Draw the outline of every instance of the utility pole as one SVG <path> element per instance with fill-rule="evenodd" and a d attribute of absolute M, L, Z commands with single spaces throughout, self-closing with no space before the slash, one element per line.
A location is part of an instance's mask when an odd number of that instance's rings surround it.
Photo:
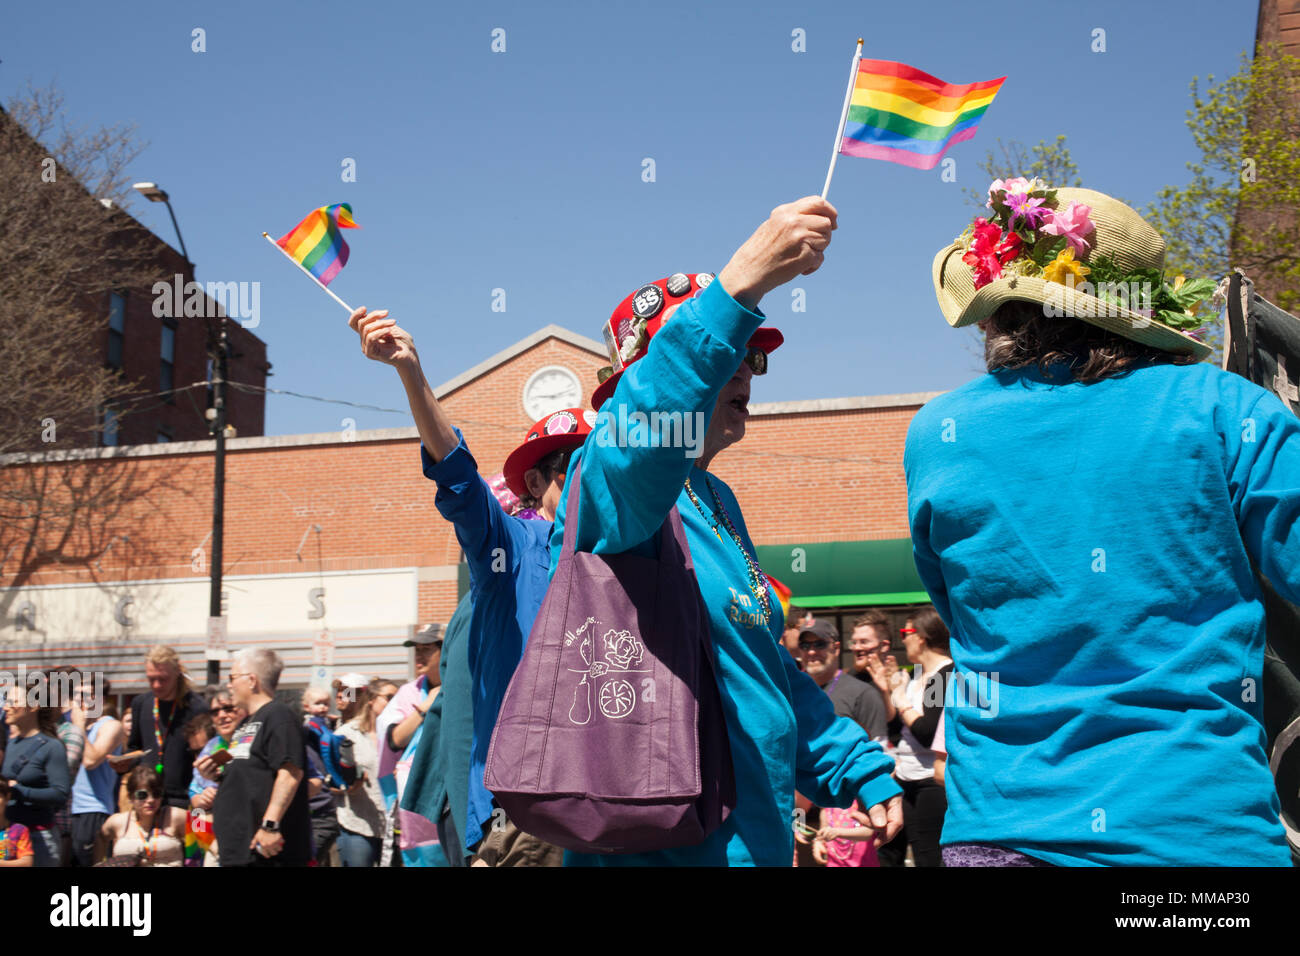
<path fill-rule="evenodd" d="M 213 404 L 208 414 L 213 423 L 215 439 L 214 485 L 212 540 L 212 558 L 210 568 L 210 617 L 217 618 L 222 616 L 222 590 L 226 417 L 225 388 L 228 372 L 227 358 L 228 354 L 227 327 L 225 315 L 218 318 L 218 329 L 213 365 Z M 221 661 L 210 657 L 207 661 L 206 684 L 213 687 L 219 685 Z"/>

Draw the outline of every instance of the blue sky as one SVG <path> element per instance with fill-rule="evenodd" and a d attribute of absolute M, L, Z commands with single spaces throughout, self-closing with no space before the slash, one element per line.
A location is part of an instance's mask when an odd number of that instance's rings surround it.
<path fill-rule="evenodd" d="M 414 334 L 429 380 L 437 385 L 551 321 L 596 339 L 613 306 L 640 284 L 677 271 L 716 271 L 776 204 L 821 191 L 856 38 L 866 37 L 864 56 L 903 61 L 954 83 L 1009 77 L 972 141 L 954 146 L 958 181 L 882 162 L 842 157 L 830 192 L 840 223 L 822 270 L 768 296 L 762 307 L 787 338 L 753 397 L 757 402 L 950 389 L 980 373 L 971 333 L 949 329 L 935 306 L 930 261 L 974 214 L 960 190 L 985 186 L 976 164 L 998 137 L 1032 144 L 1065 133 L 1085 184 L 1144 206 L 1163 185 L 1185 182 L 1194 147 L 1184 124 L 1192 76 L 1232 74 L 1254 37 L 1255 0 L 1015 5 L 968 0 L 901 4 L 768 2 L 354 3 L 240 3 L 7 4 L 0 14 L 0 100 L 33 84 L 59 83 L 74 121 L 89 126 L 134 122 L 150 145 L 134 166 L 135 179 L 156 181 L 168 190 L 200 280 L 261 282 L 261 336 L 268 344 L 274 387 L 389 407 L 405 407 L 394 373 L 361 357 L 344 312 L 267 245 L 259 233 L 284 234 L 313 207 L 346 200 L 364 229 L 347 233 L 352 261 L 330 287 L 351 304 L 388 309 Z M 337 430 L 346 415 L 364 429 L 405 424 L 406 418 L 272 395 L 267 400 L 267 434 Z M 176 241 L 164 206 L 138 201 L 131 210 L 163 239 Z M 791 312 L 793 286 L 806 290 L 806 312 Z M 492 289 L 506 289 L 506 312 L 492 312 Z M 343 159 L 355 159 L 357 182 L 341 181 Z M 506 52 L 491 52 L 493 29 L 505 29 Z M 206 53 L 191 51 L 193 29 L 206 31 Z M 805 30 L 806 53 L 791 50 L 794 29 Z M 1090 50 L 1096 28 L 1105 30 L 1106 52 Z M 646 157 L 655 159 L 655 182 L 641 180 Z"/>

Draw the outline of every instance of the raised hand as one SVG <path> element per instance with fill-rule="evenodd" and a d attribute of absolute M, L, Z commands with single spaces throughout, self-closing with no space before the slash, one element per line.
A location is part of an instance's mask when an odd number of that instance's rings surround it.
<path fill-rule="evenodd" d="M 349 318 L 349 324 L 360 336 L 362 350 L 366 357 L 395 367 L 401 366 L 418 360 L 412 338 L 409 333 L 397 326 L 395 320 L 388 318 L 387 309 L 368 313 L 364 306 L 355 310 Z"/>
<path fill-rule="evenodd" d="M 833 206 L 820 197 L 810 196 L 775 208 L 770 216 L 736 252 L 718 277 L 724 288 L 741 305 L 752 309 L 766 293 L 799 275 L 812 273 L 821 266 L 832 232 L 836 227 L 837 212 Z"/>
<path fill-rule="evenodd" d="M 870 655 L 867 659 L 867 670 L 875 686 L 888 697 L 892 690 L 886 665 L 880 659 L 878 655 Z"/>

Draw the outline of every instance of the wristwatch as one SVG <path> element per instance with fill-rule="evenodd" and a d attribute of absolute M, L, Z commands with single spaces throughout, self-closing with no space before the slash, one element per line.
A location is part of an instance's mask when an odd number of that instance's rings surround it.
<path fill-rule="evenodd" d="M 274 833 L 279 831 L 279 822 L 270 818 L 262 820 L 261 829 Z"/>

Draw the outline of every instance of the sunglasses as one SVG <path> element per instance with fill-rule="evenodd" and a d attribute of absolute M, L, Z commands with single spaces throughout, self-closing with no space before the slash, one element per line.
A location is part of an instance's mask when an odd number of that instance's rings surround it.
<path fill-rule="evenodd" d="M 133 792 L 131 797 L 135 801 L 143 802 L 160 795 L 154 794 L 150 790 L 141 789 Z"/>
<path fill-rule="evenodd" d="M 751 369 L 754 375 L 763 375 L 767 372 L 768 366 L 768 358 L 767 353 L 756 347 L 749 347 L 745 356 L 744 361 Z"/>
<path fill-rule="evenodd" d="M 803 650 L 821 650 L 829 646 L 830 642 L 824 639 L 820 639 L 813 641 L 799 641 L 799 647 Z"/>
<path fill-rule="evenodd" d="M 916 628 L 908 628 L 900 628 L 899 633 L 904 636 L 918 633 Z"/>

